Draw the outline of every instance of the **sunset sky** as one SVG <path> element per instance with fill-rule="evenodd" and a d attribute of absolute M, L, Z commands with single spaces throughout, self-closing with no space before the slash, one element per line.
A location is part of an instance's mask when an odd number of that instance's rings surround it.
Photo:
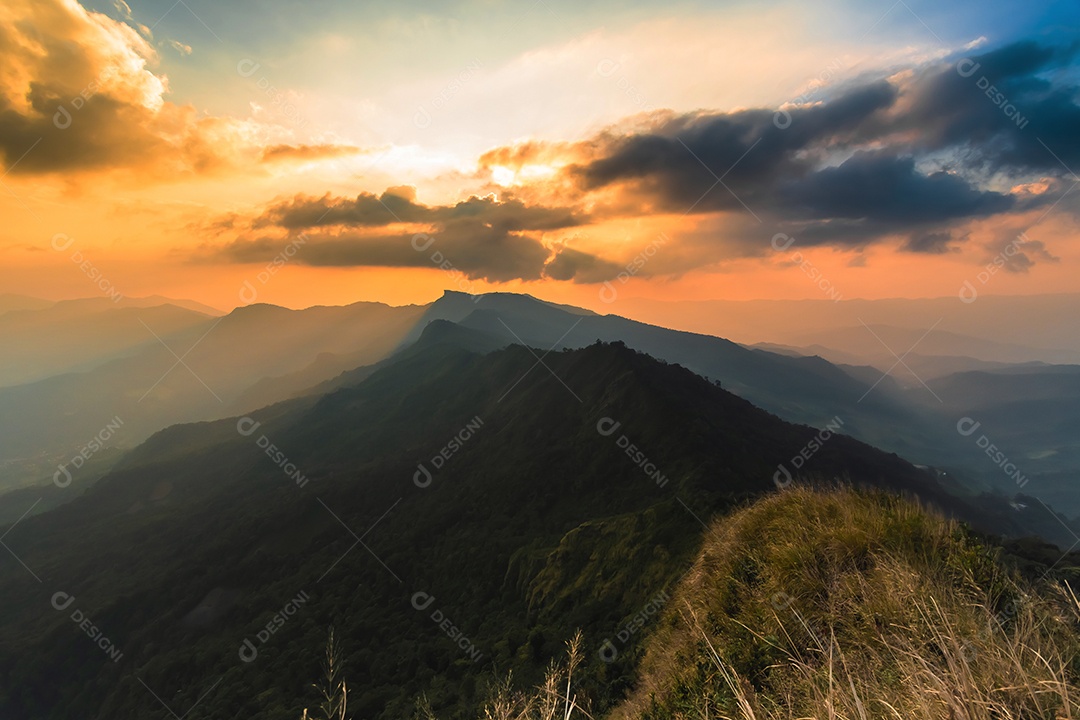
<path fill-rule="evenodd" d="M 611 312 L 604 291 L 615 287 L 620 298 L 711 299 L 952 296 L 968 282 L 987 294 L 1075 292 L 1080 264 L 1080 177 L 1080 4 L 1064 2 L 935 2 L 931 0 L 792 2 L 417 2 L 142 0 L 84 3 L 67 0 L 6 0 L 0 7 L 0 292 L 59 299 L 110 293 L 190 298 L 224 310 L 254 301 L 300 307 L 374 299 L 395 304 L 431 301 L 445 289 L 516 291 Z"/>

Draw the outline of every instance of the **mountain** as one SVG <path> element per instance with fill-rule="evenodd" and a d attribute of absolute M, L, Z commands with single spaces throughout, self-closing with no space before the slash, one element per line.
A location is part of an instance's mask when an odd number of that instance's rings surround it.
<path fill-rule="evenodd" d="M 4 543 L 15 556 L 0 565 L 0 715 L 7 717 L 152 717 L 163 712 L 158 697 L 183 714 L 198 703 L 197 717 L 295 718 L 330 624 L 349 651 L 345 661 L 357 690 L 350 704 L 358 717 L 401 717 L 423 692 L 443 717 L 472 717 L 490 674 L 511 670 L 530 683 L 575 628 L 584 629 L 587 647 L 599 649 L 621 618 L 630 617 L 689 568 L 708 520 L 775 489 L 782 467 L 797 481 L 846 477 L 865 485 L 908 494 L 979 522 L 988 515 L 952 498 L 931 474 L 841 434 L 787 423 L 684 368 L 660 362 L 615 343 L 549 353 L 538 367 L 539 351 L 516 345 L 482 355 L 462 348 L 483 338 L 442 321 L 413 350 L 373 371 L 360 383 L 323 396 L 290 400 L 243 417 L 169 427 L 133 450 L 101 480 L 61 507 L 23 520 L 4 532 Z M 620 662 L 591 667 L 590 682 L 610 705 L 622 697 L 634 678 L 633 652 Z M 70 616 L 92 618 L 92 639 Z"/>
<path fill-rule="evenodd" d="M 166 336 L 203 324 L 211 315 L 159 299 L 126 299 L 119 304 L 103 298 L 52 303 L 46 306 L 13 308 L 0 314 L 0 335 L 5 341 L 0 347 L 0 386 L 24 384 L 59 374 L 89 370 L 109 360 L 126 355 L 157 341 L 151 332 Z"/>
<path fill-rule="evenodd" d="M 860 374 L 873 369 L 879 378 L 881 373 L 890 372 L 890 376 L 909 387 L 915 387 L 926 381 L 961 372 L 987 370 L 1001 370 L 1017 367 L 1051 367 L 1043 362 L 1012 363 L 984 360 L 967 356 L 929 355 L 916 352 L 898 353 L 904 360 L 904 367 L 898 365 L 896 357 L 879 345 L 881 352 L 871 352 L 861 355 L 837 350 L 818 344 L 797 347 L 773 343 L 757 343 L 748 347 L 791 356 L 817 356 L 841 367 L 851 374 Z"/>
<path fill-rule="evenodd" d="M 449 291 L 426 311 L 412 336 L 416 336 L 431 319 L 445 319 L 510 343 L 524 343 L 541 348 L 580 348 L 597 340 L 620 342 L 665 361 L 677 363 L 708 378 L 719 380 L 724 387 L 787 420 L 821 426 L 838 417 L 843 418 L 846 432 L 866 442 L 900 454 L 919 463 L 940 464 L 952 462 L 959 456 L 950 421 L 910 400 L 895 383 L 878 372 L 874 378 L 858 377 L 818 357 L 797 357 L 750 349 L 721 338 L 671 330 L 612 315 L 599 315 L 585 311 L 575 312 L 526 296 L 503 294 L 472 296 Z"/>
<path fill-rule="evenodd" d="M 860 300 L 839 300 L 661 301 L 621 297 L 612 309 L 644 321 L 688 331 L 722 336 L 747 344 L 766 342 L 797 346 L 818 343 L 832 346 L 821 339 L 829 332 L 853 328 L 862 332 L 852 337 L 859 345 L 877 352 L 883 350 L 862 324 L 890 326 L 923 333 L 933 326 L 933 334 L 949 333 L 981 341 L 1028 349 L 1034 356 L 1029 359 L 1052 363 L 1080 363 L 1080 294 L 1054 294 L 1014 296 L 980 294 L 974 303 L 961 302 L 958 294 L 940 298 Z M 954 346 L 934 354 L 969 355 Z M 909 349 L 910 344 L 892 348 L 899 356 Z M 999 358 L 975 356 L 991 361 Z"/>
<path fill-rule="evenodd" d="M 957 416 L 918 381 L 899 382 L 882 370 L 863 365 L 834 365 L 825 359 L 745 347 L 721 338 L 678 331 L 508 293 L 475 296 L 450 291 L 432 305 L 396 308 L 370 303 L 295 311 L 268 305 L 253 305 L 154 340 L 131 355 L 109 361 L 89 371 L 52 377 L 34 384 L 0 390 L 0 486 L 23 486 L 46 476 L 118 418 L 124 425 L 109 439 L 116 447 L 129 447 L 169 424 L 218 418 L 247 412 L 282 400 L 320 394 L 361 381 L 398 353 L 406 352 L 434 322 L 451 322 L 473 332 L 471 350 L 488 350 L 520 343 L 538 348 L 537 358 L 550 349 L 581 348 L 597 340 L 619 341 L 658 358 L 683 365 L 786 420 L 818 426 L 841 421 L 847 434 L 916 462 L 945 470 L 954 492 L 969 496 L 990 488 L 1003 493 L 1018 490 L 1001 484 L 996 467 L 988 466 L 956 430 Z M 1067 465 L 1061 463 L 1036 495 L 1059 498 L 1068 491 Z"/>
<path fill-rule="evenodd" d="M 897 356 L 903 356 L 910 348 L 916 348 L 921 355 L 976 358 L 983 361 L 1008 364 L 1038 362 L 1065 362 L 1076 359 L 1076 355 L 1070 352 L 997 341 L 930 327 L 903 327 L 880 324 L 861 325 L 832 329 L 802 336 L 801 341 L 823 345 L 844 353 L 877 363 L 887 363 L 886 367 L 893 365 Z"/>
<path fill-rule="evenodd" d="M 44 338 L 51 338 L 61 356 L 69 345 L 93 346 L 84 333 L 96 336 L 106 324 L 115 328 L 107 352 L 117 354 L 121 337 L 132 346 L 126 351 L 87 370 L 66 372 L 24 385 L 0 388 L 0 489 L 27 484 L 51 474 L 94 441 L 128 449 L 154 432 L 175 423 L 210 419 L 230 414 L 230 407 L 262 378 L 296 372 L 310 366 L 323 353 L 347 355 L 352 363 L 371 363 L 391 353 L 422 312 L 417 306 L 393 307 L 375 303 L 362 303 L 341 307 L 315 307 L 299 311 L 266 305 L 249 305 L 217 318 L 192 315 L 190 311 L 170 306 L 120 308 L 88 317 L 80 303 L 60 303 L 43 312 L 56 312 L 83 330 L 71 338 L 56 334 L 60 321 L 44 323 L 16 311 L 0 316 L 10 337 L 19 337 L 9 323 L 22 322 L 40 341 L 8 353 L 43 354 Z M 257 393 L 261 405 L 289 397 L 291 388 L 283 385 L 276 394 L 273 390 Z M 341 370 L 336 367 L 326 371 L 329 378 Z"/>
<path fill-rule="evenodd" d="M 1032 440 L 1041 434 L 1053 439 L 1053 445 L 1034 448 L 1032 452 L 1060 451 L 1060 460 L 1046 466 L 1045 483 L 1026 488 L 1001 482 L 1001 473 L 969 439 L 956 431 L 957 424 L 965 415 L 961 408 L 942 402 L 934 394 L 935 383 L 926 386 L 920 378 L 903 385 L 878 369 L 864 366 L 837 366 L 822 358 L 789 355 L 745 347 L 724 339 L 663 328 L 612 315 L 573 311 L 526 296 L 499 294 L 475 296 L 449 292 L 428 308 L 413 335 L 434 318 L 450 320 L 508 344 L 522 342 L 544 349 L 581 347 L 596 340 L 625 342 L 629 347 L 684 366 L 708 378 L 720 380 L 724 387 L 787 420 L 820 427 L 837 418 L 843 419 L 845 432 L 867 443 L 898 454 L 914 462 L 947 470 L 954 491 L 964 495 L 990 488 L 1010 495 L 1023 490 L 1051 505 L 1076 495 L 1067 471 L 1080 468 L 1080 458 L 1065 449 L 1073 446 L 1063 436 L 1068 426 L 1057 421 L 1068 416 L 1072 394 L 1063 388 L 1058 410 L 1042 413 L 1031 406 L 1020 416 Z M 1054 395 L 1055 378 L 1066 378 L 1051 366 L 1035 365 L 994 368 L 1021 377 L 1045 370 L 1049 379 L 1045 394 Z M 972 391 L 994 398 L 993 385 L 984 384 Z M 1061 508 L 1076 514 L 1080 509 L 1072 500 Z"/>
<path fill-rule="evenodd" d="M 1025 493 L 1038 496 L 1040 500 L 1074 516 L 1080 514 L 1080 479 L 1077 474 L 1080 463 L 1080 440 L 1075 429 L 1080 425 L 1080 365 L 1040 367 L 1019 367 L 957 373 L 929 382 L 943 412 L 955 418 L 969 418 L 969 452 L 983 467 L 988 478 L 1004 490 L 1022 487 Z"/>
<path fill-rule="evenodd" d="M 46 308 L 53 304 L 53 301 L 22 295 L 4 293 L 0 295 L 0 314 L 18 310 L 36 310 Z"/>

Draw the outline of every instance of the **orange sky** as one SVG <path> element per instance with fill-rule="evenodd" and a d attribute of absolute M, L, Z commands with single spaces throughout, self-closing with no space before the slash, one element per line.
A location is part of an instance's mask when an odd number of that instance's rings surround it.
<path fill-rule="evenodd" d="M 117 4 L 118 13 L 93 12 L 72 0 L 14 0 L 0 9 L 0 142 L 4 171 L 0 186 L 0 290 L 58 300 L 112 292 L 189 298 L 226 310 L 254 299 L 295 307 L 373 299 L 394 304 L 431 301 L 445 289 L 519 291 L 612 313 L 621 299 L 880 298 L 954 295 L 967 280 L 996 295 L 1073 291 L 1080 256 L 1071 197 L 1070 174 L 1047 160 L 988 176 L 958 170 L 949 147 L 925 148 L 904 123 L 946 61 L 966 45 L 899 34 L 887 48 L 852 33 L 815 40 L 804 27 L 778 19 L 803 17 L 793 5 L 732 9 L 715 25 L 672 16 L 583 29 L 569 37 L 538 38 L 527 49 L 457 54 L 458 65 L 373 90 L 362 108 L 319 85 L 282 90 L 271 76 L 292 79 L 280 63 L 228 56 L 235 75 L 215 85 L 199 76 L 199 45 L 172 38 Z M 899 147 L 883 168 L 900 168 L 896 192 L 958 195 L 939 220 L 908 221 L 893 202 L 865 237 L 831 236 L 838 223 L 863 222 L 844 200 L 819 193 L 848 166 L 877 162 L 884 148 Z M 754 107 L 811 113 L 844 102 L 856 80 L 871 76 L 888 83 L 897 96 L 863 124 L 896 126 L 869 139 L 829 133 L 783 153 L 763 148 L 795 137 L 752 124 Z M 759 136 L 730 139 L 741 167 L 695 166 L 719 129 L 742 122 Z M 323 31 L 318 45 L 295 39 L 294 57 L 347 55 L 351 42 Z M 981 281 L 978 274 L 1022 232 L 1024 260 Z M 677 81 L 663 62 L 699 52 L 698 72 Z M 227 86 L 248 97 L 246 110 L 226 109 Z M 822 178 L 795 190 L 783 172 Z M 299 205 L 333 213 L 334 223 L 296 211 Z M 436 238 L 429 249 L 408 248 L 418 232 Z M 805 241 L 792 229 L 805 220 L 819 235 Z M 749 62 L 744 55 L 761 42 L 774 49 Z M 771 239 L 783 230 L 796 239 L 781 251 Z M 645 148 L 664 142 L 665 157 L 651 156 Z M 406 218 L 386 205 L 401 197 Z M 966 46 L 981 49 L 987 38 L 973 36 Z M 372 219 L 379 202 L 392 216 Z M 751 170 L 770 151 L 769 168 Z M 911 249 L 921 237 L 933 251 Z M 343 106 L 358 120 L 346 126 Z M 187 86 L 169 78 L 172 66 Z M 915 167 L 900 167 L 914 153 Z"/>

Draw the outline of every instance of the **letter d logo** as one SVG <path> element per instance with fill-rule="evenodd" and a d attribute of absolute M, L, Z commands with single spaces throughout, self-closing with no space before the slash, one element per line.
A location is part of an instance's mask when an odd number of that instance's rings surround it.
<path fill-rule="evenodd" d="M 246 304 L 251 304 L 257 299 L 258 293 L 254 286 L 247 280 L 245 280 L 243 285 L 239 291 L 238 295 L 241 301 Z"/>
<path fill-rule="evenodd" d="M 412 236 L 411 243 L 412 247 L 418 252 L 422 252 L 432 245 L 435 240 L 434 238 L 426 233 L 417 233 Z"/>
<path fill-rule="evenodd" d="M 411 599 L 411 603 L 414 608 L 419 611 L 423 611 L 432 605 L 436 598 L 425 592 L 420 591 L 413 594 Z"/>
<path fill-rule="evenodd" d="M 599 299 L 605 303 L 613 303 L 617 298 L 618 293 L 614 286 L 608 281 L 604 281 L 603 286 L 599 292 Z"/>
<path fill-rule="evenodd" d="M 961 301 L 967 304 L 973 303 L 978 298 L 978 293 L 973 284 L 969 281 L 965 281 L 959 292 L 959 297 Z"/>
<path fill-rule="evenodd" d="M 414 474 L 414 484 L 420 488 L 426 488 L 431 485 L 432 479 L 432 475 L 429 470 L 425 467 L 423 463 L 418 464 L 418 469 Z"/>
<path fill-rule="evenodd" d="M 964 417 L 959 420 L 956 427 L 959 434 L 966 437 L 971 435 L 981 426 L 981 422 L 978 422 L 969 417 Z"/>
<path fill-rule="evenodd" d="M 965 58 L 956 63 L 956 68 L 959 75 L 966 78 L 974 74 L 982 65 L 970 59 Z"/>
<path fill-rule="evenodd" d="M 239 649 L 238 654 L 240 659 L 245 663 L 249 663 L 255 660 L 258 654 L 258 651 L 254 644 L 249 639 L 245 639 Z"/>
<path fill-rule="evenodd" d="M 606 437 L 612 435 L 622 424 L 610 418 L 606 417 L 598 421 L 596 428 L 599 434 Z"/>
<path fill-rule="evenodd" d="M 236 67 L 238 75 L 245 78 L 252 76 L 262 65 L 250 59 L 245 58 L 239 61 Z"/>
<path fill-rule="evenodd" d="M 69 111 L 62 105 L 60 105 L 53 117 L 53 123 L 56 128 L 63 130 L 68 128 L 72 123 L 72 117 Z"/>
<path fill-rule="evenodd" d="M 784 251 L 791 247 L 791 245 L 795 242 L 795 238 L 783 233 L 776 233 L 771 240 L 771 244 L 774 249 L 778 251 Z"/>
<path fill-rule="evenodd" d="M 785 466 L 782 463 L 774 474 L 773 481 L 777 488 L 782 489 L 786 488 L 791 484 L 793 479 L 791 474 Z"/>
<path fill-rule="evenodd" d="M 59 465 L 57 470 L 54 474 L 54 484 L 60 488 L 65 488 L 69 486 L 73 479 L 71 474 L 67 469 L 66 465 Z"/>
<path fill-rule="evenodd" d="M 64 233 L 56 233 L 51 240 L 51 245 L 55 251 L 66 251 L 74 242 L 73 238 Z"/>
<path fill-rule="evenodd" d="M 51 602 L 54 608 L 61 611 L 65 610 L 74 602 L 75 598 L 63 591 L 59 591 L 53 595 Z"/>
<path fill-rule="evenodd" d="M 619 654 L 617 649 L 610 639 L 606 638 L 598 653 L 599 656 L 602 661 L 609 664 L 615 661 Z"/>
<path fill-rule="evenodd" d="M 431 117 L 430 115 L 423 106 L 418 106 L 417 112 L 414 115 L 413 121 L 415 126 L 420 129 L 425 129 L 431 125 Z"/>
<path fill-rule="evenodd" d="M 257 422 L 250 417 L 244 416 L 237 421 L 237 432 L 241 435 L 246 436 L 250 436 L 255 430 L 261 426 L 261 422 Z"/>

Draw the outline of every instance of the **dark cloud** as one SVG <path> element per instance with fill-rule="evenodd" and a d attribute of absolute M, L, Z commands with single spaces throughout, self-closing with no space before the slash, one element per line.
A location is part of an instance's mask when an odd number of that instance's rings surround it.
<path fill-rule="evenodd" d="M 323 231 L 303 232 L 302 243 L 291 256 L 291 262 L 315 266 L 356 266 L 440 268 L 461 273 L 471 279 L 482 279 L 493 282 L 540 279 L 552 252 L 536 237 L 472 219 L 463 219 L 446 225 L 442 229 L 428 233 L 411 232 L 364 234 L 353 232 L 334 233 Z M 289 243 L 288 239 L 264 237 L 253 241 L 236 240 L 218 252 L 218 256 L 234 262 L 268 262 Z"/>
<path fill-rule="evenodd" d="M 136 166 L 145 162 L 149 156 L 166 154 L 169 148 L 161 138 L 146 129 L 150 114 L 145 108 L 105 94 L 92 95 L 85 99 L 61 82 L 34 82 L 25 97 L 28 107 L 15 98 L 0 95 L 0 154 L 3 158 L 3 165 L 15 175 Z"/>
<path fill-rule="evenodd" d="M 325 226 L 376 227 L 397 223 L 451 223 L 470 220 L 502 228 L 508 231 L 545 231 L 582 225 L 586 218 L 569 208 L 532 206 L 512 198 L 500 202 L 493 197 L 473 197 L 453 205 L 429 206 L 415 202 L 415 193 L 403 192 L 401 188 L 391 188 L 382 194 L 362 193 L 355 198 L 325 196 L 321 198 L 298 197 L 270 208 L 255 222 L 257 227 L 275 225 L 291 230 Z"/>
<path fill-rule="evenodd" d="M 334 197 L 328 194 L 321 198 L 299 196 L 290 201 L 273 206 L 255 221 L 255 227 L 277 226 L 290 230 L 340 225 L 351 227 L 380 227 L 396 223 L 433 223 L 431 208 L 414 202 L 414 198 L 399 192 L 386 191 L 381 195 L 363 193 L 354 198 Z"/>
<path fill-rule="evenodd" d="M 1045 206 L 1057 199 L 1052 194 L 1015 196 L 990 185 L 1003 179 L 1017 183 L 1043 177 L 1070 178 L 1063 165 L 1080 165 L 1080 110 L 1074 72 L 1051 76 L 1052 70 L 1075 69 L 1073 49 L 1050 48 L 1026 41 L 969 58 L 930 64 L 908 74 L 844 89 L 819 103 L 777 111 L 756 109 L 727 113 L 698 113 L 666 118 L 648 131 L 622 136 L 600 135 L 589 144 L 589 158 L 566 170 L 581 190 L 618 189 L 647 209 L 675 213 L 752 213 L 755 220 L 798 236 L 805 243 L 860 247 L 884 238 L 907 237 L 903 250 L 935 253 L 947 250 L 950 231 L 967 221 Z"/>
<path fill-rule="evenodd" d="M 1070 166 L 1080 161 L 1080 144 L 1076 131 L 1080 124 L 1080 109 L 1075 82 L 1055 81 L 1053 75 L 1069 68 L 1075 58 L 1075 48 L 1046 47 L 1031 41 L 1023 41 L 982 54 L 925 70 L 911 90 L 910 105 L 896 121 L 896 127 L 919 132 L 918 146 L 927 149 L 966 147 L 965 159 L 973 165 L 1010 172 L 1039 171 L 1058 173 L 1063 170 L 1062 162 Z"/>
<path fill-rule="evenodd" d="M 776 194 L 782 213 L 796 218 L 863 220 L 869 225 L 886 228 L 942 223 L 962 218 L 982 217 L 1011 210 L 1014 204 L 1013 198 L 996 192 L 980 190 L 959 176 L 940 171 L 927 173 L 918 172 L 913 157 L 896 157 L 886 153 L 857 152 L 841 164 L 816 171 L 793 183 L 781 183 Z"/>
<path fill-rule="evenodd" d="M 889 108 L 896 99 L 896 90 L 883 81 L 848 91 L 830 103 L 787 111 L 753 110 L 719 114 L 698 114 L 670 119 L 647 134 L 638 134 L 612 141 L 603 157 L 571 169 L 586 190 L 619 183 L 657 199 L 661 208 L 675 213 L 690 210 L 700 213 L 743 209 L 743 201 L 753 209 L 757 200 L 764 206 L 780 181 L 809 175 L 821 158 L 805 154 L 809 149 L 817 154 L 846 145 L 860 125 L 870 117 Z"/>
<path fill-rule="evenodd" d="M 564 281 L 571 280 L 578 283 L 594 283 L 614 279 L 624 267 L 612 262 L 602 259 L 595 255 L 568 247 L 561 247 L 547 265 L 545 269 L 545 275 L 550 278 Z"/>
<path fill-rule="evenodd" d="M 1033 258 L 1038 258 L 1039 261 L 1053 264 L 1060 263 L 1060 258 L 1050 253 L 1042 241 L 1032 240 L 1025 235 L 1021 236 L 1003 245 L 998 256 L 1004 260 L 1003 268 L 1008 272 L 1020 274 L 1028 272 L 1036 263 Z"/>
<path fill-rule="evenodd" d="M 424 267 L 443 266 L 473 278 L 496 282 L 516 279 L 535 280 L 545 276 L 545 266 L 554 261 L 552 271 L 566 279 L 593 275 L 605 269 L 604 263 L 586 254 L 564 249 L 554 255 L 538 236 L 543 232 L 574 227 L 587 221 L 587 215 L 569 208 L 530 205 L 516 198 L 472 197 L 452 205 L 426 205 L 417 201 L 415 189 L 406 185 L 387 189 L 383 194 L 362 193 L 353 198 L 326 196 L 319 198 L 300 196 L 270 207 L 250 224 L 253 230 L 275 228 L 287 235 L 303 234 L 305 248 L 294 256 L 294 262 L 312 265 L 343 266 Z M 239 239 L 221 250 L 218 255 L 234 262 L 259 262 L 269 260 L 287 240 L 262 237 L 255 241 Z"/>
<path fill-rule="evenodd" d="M 945 232 L 926 232 L 913 234 L 903 245 L 903 249 L 911 252 L 929 254 L 943 254 L 950 251 L 949 244 L 953 241 L 952 234 Z"/>

